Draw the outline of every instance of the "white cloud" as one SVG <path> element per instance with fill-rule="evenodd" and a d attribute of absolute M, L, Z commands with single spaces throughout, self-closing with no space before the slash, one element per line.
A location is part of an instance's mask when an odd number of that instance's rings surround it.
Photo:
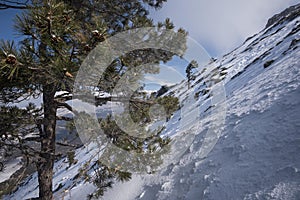
<path fill-rule="evenodd" d="M 154 76 L 148 75 L 150 76 L 145 77 L 145 83 L 147 84 L 151 83 L 155 83 L 161 85 L 161 86 L 163 85 L 170 86 L 174 84 L 174 83 L 168 81 Z"/>
<path fill-rule="evenodd" d="M 161 10 L 152 13 L 152 17 L 157 21 L 161 21 L 168 17 L 174 22 L 177 27 L 183 27 L 189 32 L 191 37 L 192 37 L 205 47 L 211 54 L 218 55 L 226 53 L 244 41 L 248 37 L 263 29 L 267 21 L 270 17 L 291 5 L 299 3 L 299 0 L 229 0 L 169 0 Z"/>
<path fill-rule="evenodd" d="M 146 84 L 153 83 L 161 85 L 165 85 L 170 86 L 180 82 L 185 79 L 182 74 L 173 67 L 161 64 L 160 67 L 160 73 L 158 74 L 146 74 L 144 80 L 144 81 Z"/>

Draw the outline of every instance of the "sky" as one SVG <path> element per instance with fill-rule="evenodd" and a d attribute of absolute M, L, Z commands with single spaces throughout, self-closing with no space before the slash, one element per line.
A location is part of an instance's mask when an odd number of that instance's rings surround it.
<path fill-rule="evenodd" d="M 14 40 L 14 39 L 18 38 L 18 37 L 15 32 L 13 28 L 14 24 L 14 17 L 17 11 L 17 10 L 12 9 L 8 9 L 6 10 L 0 10 L 0 39 L 10 40 Z"/>
<path fill-rule="evenodd" d="M 161 74 L 157 75 L 146 75 L 146 82 L 150 84 L 153 83 L 170 85 L 176 82 L 180 82 L 185 76 L 185 67 L 190 60 L 198 57 L 203 60 L 207 60 L 207 58 L 214 57 L 218 58 L 232 50 L 243 43 L 245 39 L 260 31 L 265 27 L 267 20 L 275 14 L 280 12 L 290 6 L 300 3 L 300 0 L 211 0 L 169 0 L 164 4 L 163 8 L 157 11 L 151 10 L 151 17 L 156 21 L 162 21 L 168 17 L 172 20 L 177 28 L 182 27 L 189 32 L 189 40 L 191 48 L 188 51 L 184 61 L 178 58 L 167 63 L 161 67 Z M 0 39 L 18 39 L 18 36 L 12 31 L 13 23 L 13 17 L 16 11 L 14 10 L 0 10 Z"/>
<path fill-rule="evenodd" d="M 164 4 L 163 8 L 157 11 L 152 10 L 151 17 L 156 21 L 161 21 L 168 17 L 173 21 L 176 27 L 182 27 L 189 32 L 189 36 L 195 40 L 213 57 L 219 57 L 233 49 L 239 45 L 248 37 L 258 32 L 263 29 L 268 19 L 275 14 L 292 5 L 300 3 L 300 0 L 215 0 L 169 0 Z M 19 37 L 12 31 L 13 23 L 13 17 L 16 11 L 17 10 L 0 10 L 0 39 L 15 39 Z"/>
<path fill-rule="evenodd" d="M 170 0 L 166 3 L 165 3 L 162 9 L 151 13 L 151 16 L 157 21 L 161 21 L 168 17 L 173 21 L 176 27 L 182 27 L 188 31 L 190 36 L 203 46 L 210 55 L 214 57 L 219 57 L 227 53 L 239 45 L 248 37 L 258 32 L 264 28 L 269 18 L 290 6 L 300 3 L 300 0 L 217 0 Z"/>

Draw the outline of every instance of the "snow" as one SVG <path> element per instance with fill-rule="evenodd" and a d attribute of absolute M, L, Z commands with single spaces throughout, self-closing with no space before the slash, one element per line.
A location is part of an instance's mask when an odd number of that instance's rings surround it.
<path fill-rule="evenodd" d="M 95 95 L 93 96 L 104 98 L 108 98 L 112 96 L 109 94 L 109 93 L 101 91 L 96 91 L 92 93 Z"/>
<path fill-rule="evenodd" d="M 79 169 L 88 161 L 94 161 L 98 158 L 100 151 L 98 145 L 95 143 L 91 143 L 90 145 L 76 150 L 75 159 L 78 159 L 77 163 L 71 166 L 70 167 L 66 157 L 55 163 L 54 167 L 54 171 L 55 175 L 53 181 L 53 191 L 61 185 L 62 187 L 55 195 L 55 199 L 60 199 L 64 197 L 64 199 L 73 199 L 74 194 L 78 199 L 84 199 L 89 193 L 89 189 L 82 190 L 81 187 L 89 187 L 92 191 L 96 188 L 89 183 L 83 182 L 85 181 L 73 182 L 73 178 L 79 173 Z M 25 184 L 22 184 L 16 192 L 10 196 L 6 196 L 4 199 L 14 200 L 34 198 L 34 197 L 38 196 L 38 184 L 37 173 L 35 173 L 25 180 Z M 77 194 L 81 192 L 81 195 Z"/>
<path fill-rule="evenodd" d="M 72 94 L 71 94 L 67 91 L 59 91 L 55 93 L 55 97 L 64 96 L 62 97 L 72 96 Z"/>
<path fill-rule="evenodd" d="M 135 197 L 139 195 L 142 196 L 143 196 L 142 191 L 140 187 L 141 184 L 143 184 L 143 179 L 142 177 L 138 175 L 134 175 L 131 180 L 131 181 L 123 183 L 118 183 L 113 187 L 117 187 L 120 189 L 117 191 L 113 190 L 108 190 L 103 198 L 103 199 L 108 200 L 125 199 L 135 199 Z"/>
<path fill-rule="evenodd" d="M 100 106 L 96 106 L 78 99 L 75 99 L 67 101 L 68 104 L 74 108 L 72 109 L 74 109 L 79 112 L 85 111 L 96 114 L 98 118 L 104 118 L 108 115 L 114 113 L 114 115 L 116 115 L 123 112 L 122 105 L 122 103 L 117 102 L 109 101 L 105 104 Z M 63 110 L 66 111 L 61 113 L 62 115 L 67 114 L 70 112 L 65 109 Z"/>
<path fill-rule="evenodd" d="M 297 48 L 289 49 L 292 40 L 300 38 L 300 32 L 290 33 L 293 28 L 299 26 L 300 16 L 292 21 L 283 23 L 260 32 L 234 51 L 213 63 L 207 64 L 205 73 L 199 73 L 197 77 L 192 83 L 192 88 L 188 89 L 185 81 L 171 89 L 168 93 L 174 93 L 182 103 L 181 107 L 165 125 L 164 135 L 172 138 L 171 154 L 166 156 L 165 162 L 155 174 L 134 174 L 130 181 L 122 183 L 118 182 L 113 187 L 105 193 L 103 199 L 142 200 L 196 199 L 215 200 L 222 199 L 226 200 L 236 199 L 253 200 L 260 199 L 295 200 L 300 199 L 300 88 L 300 48 L 298 43 Z M 80 167 L 85 161 L 99 158 L 102 154 L 97 145 L 93 143 L 76 151 L 77 164 L 68 167 L 65 158 L 55 163 L 54 190 L 61 184 L 62 188 L 55 192 L 55 199 L 85 199 L 87 195 L 95 190 L 95 185 L 81 181 L 73 181 Z M 37 196 L 37 176 L 35 174 L 12 195 L 5 197 L 7 199 L 23 199 Z M 99 108 L 99 115 L 103 113 L 108 114 L 110 108 L 118 109 L 120 105 L 112 104 L 105 109 Z M 275 60 L 270 66 L 264 69 L 264 63 L 270 60 Z M 194 95 L 204 89 L 208 90 L 195 99 Z M 218 83 L 217 79 L 224 79 Z M 82 101 L 77 104 L 82 106 Z"/>
<path fill-rule="evenodd" d="M 4 167 L 3 171 L 0 172 L 0 183 L 1 183 L 7 180 L 17 171 L 22 167 L 21 161 L 22 159 L 22 157 L 18 157 L 12 160 L 7 161 L 9 162 L 2 162 L 4 163 Z"/>
<path fill-rule="evenodd" d="M 155 175 L 149 176 L 144 176 L 144 183 L 135 182 L 136 191 L 143 190 L 133 198 L 125 195 L 121 200 L 138 199 L 150 200 L 155 199 L 267 199 L 300 199 L 300 176 L 299 169 L 300 165 L 299 148 L 300 134 L 299 130 L 300 126 L 300 65 L 299 61 L 300 53 L 297 49 L 288 55 L 282 55 L 293 38 L 299 37 L 299 33 L 285 39 L 280 45 L 275 45 L 285 37 L 300 18 L 285 25 L 283 29 L 275 35 L 267 37 L 249 51 L 242 53 L 251 40 L 231 54 L 214 64 L 219 67 L 221 61 L 226 64 L 221 66 L 229 69 L 225 81 L 225 88 L 227 96 L 227 105 L 226 122 L 221 131 L 216 144 L 208 155 L 204 156 L 200 153 L 205 140 L 204 133 L 209 127 L 210 116 L 204 117 L 193 143 L 188 151 L 181 157 L 179 161 Z M 264 59 L 252 64 L 254 59 L 262 54 L 265 46 L 270 47 L 274 46 L 270 54 Z M 166 132 L 170 134 L 174 132 L 179 113 L 176 113 L 170 122 Z M 174 91 L 182 88 L 181 92 L 178 92 L 181 98 L 185 100 L 185 94 L 191 91 L 184 92 L 184 85 L 179 85 Z M 271 58 L 275 60 L 271 67 L 264 69 L 263 65 L 266 60 Z M 122 194 L 123 190 L 116 184 L 111 193 Z M 244 72 L 232 80 L 230 79 L 240 71 Z M 252 39 L 260 39 L 262 33 Z M 196 120 L 190 124 L 201 123 Z M 123 186 L 131 185 L 130 181 Z M 250 63 L 251 65 L 244 70 Z"/>

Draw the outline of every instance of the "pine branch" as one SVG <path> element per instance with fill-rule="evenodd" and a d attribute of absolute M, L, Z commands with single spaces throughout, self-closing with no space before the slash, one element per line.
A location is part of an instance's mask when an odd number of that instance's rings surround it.
<path fill-rule="evenodd" d="M 145 100 L 134 98 L 130 98 L 130 99 L 127 97 L 103 97 L 105 98 L 99 97 L 95 97 L 96 101 L 106 101 L 121 102 L 128 102 L 128 101 L 132 103 L 141 103 L 148 104 L 152 105 L 156 103 L 155 102 L 150 100 Z"/>
<path fill-rule="evenodd" d="M 71 112 L 75 115 L 78 115 L 78 112 L 72 108 L 73 107 L 68 104 L 64 102 L 60 102 L 56 101 L 57 108 L 65 108 Z"/>
<path fill-rule="evenodd" d="M 28 9 L 32 7 L 28 5 L 29 0 L 25 1 L 27 2 L 21 3 L 17 1 L 2 0 L 1 2 L 0 0 L 0 10 L 9 9 Z"/>
<path fill-rule="evenodd" d="M 55 100 L 58 102 L 63 102 L 69 100 L 73 99 L 72 98 L 72 95 L 69 95 L 72 93 L 69 92 L 67 93 L 65 93 L 58 95 L 55 96 Z"/>
<path fill-rule="evenodd" d="M 41 136 L 44 134 L 42 126 L 42 121 L 44 120 L 40 119 L 36 119 L 38 120 L 35 120 L 36 125 L 40 135 Z"/>
<path fill-rule="evenodd" d="M 70 147 L 74 148 L 78 148 L 83 145 L 75 145 L 67 143 L 60 142 L 56 142 L 57 145 Z"/>
<path fill-rule="evenodd" d="M 41 142 L 42 139 L 39 137 L 28 137 L 22 140 L 25 141 L 30 141 Z"/>
<path fill-rule="evenodd" d="M 61 116 L 56 116 L 56 120 L 65 121 L 73 121 L 74 119 L 69 117 Z"/>
<path fill-rule="evenodd" d="M 27 145 L 19 143 L 17 144 L 3 142 L 0 140 L 1 147 L 2 146 L 7 146 L 12 148 L 19 149 L 22 153 L 22 154 L 31 158 L 42 158 L 39 155 L 40 153 L 41 152 L 32 148 Z"/>
<path fill-rule="evenodd" d="M 65 108 L 71 112 L 73 112 L 73 108 L 68 104 L 64 102 L 60 102 L 56 101 L 57 107 L 58 108 Z"/>
<path fill-rule="evenodd" d="M 28 9 L 28 6 L 23 6 L 9 5 L 4 3 L 0 3 L 0 10 L 9 9 Z"/>

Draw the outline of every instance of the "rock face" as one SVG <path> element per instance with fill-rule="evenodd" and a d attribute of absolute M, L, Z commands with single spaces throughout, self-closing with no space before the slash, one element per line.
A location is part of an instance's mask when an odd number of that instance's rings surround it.
<path fill-rule="evenodd" d="M 278 23 L 283 23 L 285 21 L 290 21 L 294 19 L 300 15 L 300 2 L 299 4 L 292 6 L 286 9 L 282 12 L 273 16 L 273 17 L 269 19 L 265 28 L 267 28 L 273 25 L 280 24 Z"/>

